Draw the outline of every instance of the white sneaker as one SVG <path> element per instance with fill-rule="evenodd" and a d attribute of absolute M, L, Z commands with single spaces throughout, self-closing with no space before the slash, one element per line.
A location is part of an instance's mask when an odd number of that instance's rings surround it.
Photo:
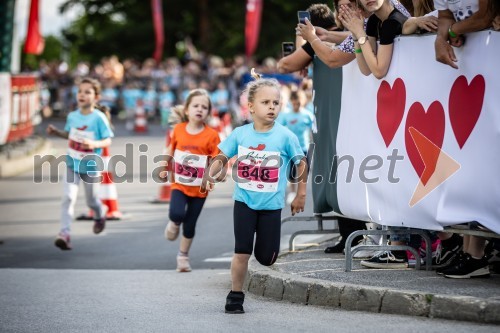
<path fill-rule="evenodd" d="M 165 238 L 171 241 L 176 240 L 179 234 L 180 226 L 171 221 L 169 221 L 166 227 L 164 232 Z"/>
<path fill-rule="evenodd" d="M 178 255 L 177 258 L 177 272 L 191 272 L 191 269 L 188 256 L 184 256 Z"/>
<path fill-rule="evenodd" d="M 354 252 L 353 258 L 371 258 L 381 251 L 379 250 L 368 250 L 364 249 L 366 250 L 361 250 L 355 253 Z M 370 236 L 363 236 L 363 240 L 361 240 L 358 244 L 358 245 L 352 247 L 351 250 L 352 251 L 357 248 L 361 246 L 370 245 L 379 245 L 377 241 Z"/>
<path fill-rule="evenodd" d="M 288 193 L 288 194 L 286 198 L 286 203 L 287 205 L 291 205 L 291 204 L 295 198 L 296 194 L 295 192 L 292 192 Z"/>

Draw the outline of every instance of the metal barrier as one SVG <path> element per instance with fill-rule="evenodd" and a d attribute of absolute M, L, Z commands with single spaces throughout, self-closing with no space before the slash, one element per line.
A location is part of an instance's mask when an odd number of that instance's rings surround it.
<path fill-rule="evenodd" d="M 408 245 L 362 245 L 353 250 L 351 249 L 352 242 L 357 236 L 364 235 L 382 235 L 382 244 L 386 244 L 388 235 L 399 235 L 416 234 L 421 236 L 425 240 L 426 246 L 426 270 L 432 270 L 432 252 L 431 245 L 432 243 L 427 233 L 423 230 L 418 229 L 396 230 L 385 229 L 383 230 L 359 230 L 350 234 L 346 241 L 345 252 L 345 271 L 349 273 L 352 269 L 352 256 L 357 252 L 361 250 L 378 250 L 382 251 L 399 250 L 408 250 L 414 255 L 416 260 L 415 267 L 416 271 L 420 269 L 420 255 L 416 249 Z"/>
<path fill-rule="evenodd" d="M 317 221 L 317 230 L 302 230 L 294 232 L 291 236 L 289 242 L 289 251 L 294 251 L 294 241 L 295 237 L 299 235 L 312 234 L 330 234 L 339 233 L 338 227 L 334 229 L 323 229 L 323 221 L 329 220 L 336 221 L 338 216 L 334 215 L 323 216 L 322 214 L 317 214 L 313 216 L 308 216 L 302 217 L 298 216 L 282 218 L 281 223 L 282 225 L 287 222 L 298 221 L 302 221 L 306 222 L 311 221 Z"/>

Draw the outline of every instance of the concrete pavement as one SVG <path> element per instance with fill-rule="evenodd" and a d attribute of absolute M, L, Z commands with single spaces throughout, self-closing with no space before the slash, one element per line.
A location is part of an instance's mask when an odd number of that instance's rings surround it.
<path fill-rule="evenodd" d="M 500 275 L 492 274 L 490 278 L 472 279 L 448 279 L 438 275 L 433 271 L 408 269 L 394 270 L 366 269 L 359 265 L 360 260 L 353 260 L 353 271 L 345 272 L 345 260 L 342 254 L 325 254 L 323 250 L 327 246 L 334 245 L 329 243 L 313 246 L 294 252 L 283 252 L 272 267 L 261 266 L 256 260 L 251 260 L 245 288 L 253 294 L 274 299 L 309 305 L 317 305 L 341 309 L 445 319 L 500 324 Z"/>

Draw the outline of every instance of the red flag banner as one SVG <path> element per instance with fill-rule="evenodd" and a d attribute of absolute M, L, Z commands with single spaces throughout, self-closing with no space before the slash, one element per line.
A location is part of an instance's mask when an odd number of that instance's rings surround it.
<path fill-rule="evenodd" d="M 153 57 L 157 62 L 161 61 L 163 55 L 164 37 L 163 17 L 162 4 L 162 0 L 151 0 L 152 14 L 155 33 L 155 41 L 156 45 Z"/>
<path fill-rule="evenodd" d="M 252 56 L 256 49 L 258 42 L 260 30 L 262 8 L 263 4 L 263 0 L 247 0 L 246 9 L 246 15 L 245 38 L 245 53 L 247 57 Z"/>
<path fill-rule="evenodd" d="M 31 0 L 30 11 L 27 33 L 26 41 L 24 49 L 24 53 L 38 55 L 42 53 L 44 48 L 44 39 L 40 33 L 39 18 L 39 0 Z"/>

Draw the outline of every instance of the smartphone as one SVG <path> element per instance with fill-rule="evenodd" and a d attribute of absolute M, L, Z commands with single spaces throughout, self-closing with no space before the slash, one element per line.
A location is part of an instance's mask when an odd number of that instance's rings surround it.
<path fill-rule="evenodd" d="M 310 13 L 307 11 L 299 11 L 297 12 L 298 18 L 299 23 L 304 24 L 305 24 L 305 18 L 307 18 L 310 22 Z"/>
<path fill-rule="evenodd" d="M 295 51 L 295 44 L 292 42 L 283 42 L 282 45 L 282 57 L 283 57 L 287 56 Z"/>

